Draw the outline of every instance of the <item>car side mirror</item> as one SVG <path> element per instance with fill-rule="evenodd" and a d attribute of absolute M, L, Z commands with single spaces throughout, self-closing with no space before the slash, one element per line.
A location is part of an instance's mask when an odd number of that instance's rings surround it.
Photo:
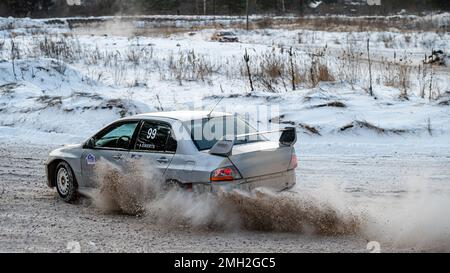
<path fill-rule="evenodd" d="M 95 139 L 93 138 L 91 138 L 85 143 L 84 148 L 91 149 L 93 149 L 95 146 Z"/>

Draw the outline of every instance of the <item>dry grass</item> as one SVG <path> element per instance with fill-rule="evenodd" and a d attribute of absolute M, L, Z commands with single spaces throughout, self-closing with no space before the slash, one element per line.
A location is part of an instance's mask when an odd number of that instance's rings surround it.
<path fill-rule="evenodd" d="M 315 135 L 321 136 L 321 135 L 318 129 L 317 129 L 313 126 L 306 124 L 302 123 L 298 123 L 299 127 L 304 129 L 309 133 Z"/>
<path fill-rule="evenodd" d="M 46 106 L 43 107 L 45 108 L 56 107 L 60 107 L 62 104 L 62 97 L 60 96 L 53 96 L 43 95 L 36 98 L 36 102 L 38 102 Z"/>
<path fill-rule="evenodd" d="M 420 18 L 416 19 L 412 19 L 403 17 L 351 17 L 329 16 L 318 16 L 314 17 L 301 17 L 293 19 L 281 19 L 273 20 L 271 27 L 274 28 L 301 29 L 307 29 L 319 31 L 356 32 L 379 31 L 397 30 L 398 31 L 407 33 L 412 31 L 412 29 L 422 31 L 434 31 L 438 30 L 443 32 L 450 31 L 450 26 L 444 27 L 439 27 L 435 21 L 434 22 L 429 19 Z"/>
<path fill-rule="evenodd" d="M 36 58 L 42 56 L 55 59 L 57 64 L 55 68 L 59 73 L 64 74 L 66 69 L 65 63 L 81 63 L 95 68 L 88 67 L 87 77 L 98 81 L 109 80 L 116 86 L 145 86 L 146 80 L 150 78 L 154 72 L 159 74 L 161 80 L 175 80 L 181 85 L 186 82 L 201 81 L 211 84 L 216 74 L 224 76 L 227 80 L 247 79 L 247 71 L 243 58 L 237 61 L 235 57 L 216 59 L 209 55 L 203 55 L 193 51 L 180 48 L 169 53 L 157 51 L 152 44 L 142 44 L 137 37 L 130 38 L 128 47 L 119 51 L 80 43 L 77 37 L 69 34 L 47 35 L 33 37 L 31 46 L 26 49 L 18 43 L 22 40 L 16 39 L 14 61 L 23 58 Z M 367 53 L 359 47 L 355 35 L 349 34 L 343 51 L 338 57 L 328 52 L 326 47 L 319 49 L 310 49 L 305 52 L 294 47 L 292 51 L 281 45 L 277 45 L 263 53 L 249 51 L 251 59 L 249 63 L 254 82 L 255 90 L 274 92 L 286 92 L 300 89 L 317 87 L 321 82 L 335 82 L 348 83 L 354 86 L 367 86 Z M 415 87 L 422 98 L 428 98 L 433 101 L 440 93 L 436 79 L 428 66 L 413 67 L 409 61 L 401 60 L 397 57 L 375 62 L 375 80 L 377 85 L 391 86 L 400 90 L 399 98 L 407 100 Z M 314 36 L 304 38 L 314 40 Z M 417 72 L 419 77 L 412 74 Z M 8 43 L 2 47 L 9 47 Z"/>
<path fill-rule="evenodd" d="M 329 107 L 344 108 L 348 107 L 343 103 L 338 101 L 334 101 L 332 102 L 316 105 L 310 107 L 312 108 L 316 108 Z"/>
<path fill-rule="evenodd" d="M 383 66 L 385 66 L 384 77 L 384 85 L 396 88 L 400 90 L 399 98 L 404 99 L 408 99 L 408 91 L 411 87 L 411 76 L 413 68 L 410 61 L 406 60 L 403 60 L 398 62 L 388 62 Z"/>
<path fill-rule="evenodd" d="M 186 52 L 181 51 L 176 54 L 171 54 L 166 62 L 162 61 L 157 63 L 158 69 L 160 73 L 160 78 L 164 80 L 176 80 L 181 86 L 183 83 L 183 81 L 208 81 L 213 74 L 220 70 L 221 66 L 214 63 L 204 55 L 198 54 L 193 50 Z"/>
<path fill-rule="evenodd" d="M 382 134 L 391 134 L 389 133 L 400 134 L 408 132 L 406 130 L 396 129 L 386 129 L 375 125 L 366 121 L 362 120 L 356 120 L 346 125 L 341 127 L 340 130 L 341 132 L 346 131 L 353 128 L 367 129 L 371 131 L 373 131 L 381 135 Z"/>

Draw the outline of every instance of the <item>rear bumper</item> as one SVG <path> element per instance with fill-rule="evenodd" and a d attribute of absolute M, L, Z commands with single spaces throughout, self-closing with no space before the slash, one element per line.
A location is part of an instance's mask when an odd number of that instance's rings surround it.
<path fill-rule="evenodd" d="M 246 191 L 250 191 L 254 189 L 262 187 L 271 189 L 275 191 L 282 191 L 291 189 L 296 183 L 296 179 L 295 170 L 290 170 L 290 171 L 255 177 L 247 179 L 243 179 L 227 182 L 213 182 L 207 185 L 203 184 L 199 185 L 193 185 L 194 192 L 205 192 L 231 191 L 235 189 Z"/>

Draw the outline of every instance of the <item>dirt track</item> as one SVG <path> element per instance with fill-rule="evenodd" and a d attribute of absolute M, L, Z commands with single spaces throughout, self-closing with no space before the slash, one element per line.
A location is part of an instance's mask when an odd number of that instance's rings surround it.
<path fill-rule="evenodd" d="M 103 214 L 85 198 L 76 204 L 66 204 L 59 199 L 54 189 L 47 188 L 45 181 L 44 163 L 48 152 L 52 147 L 6 145 L 2 143 L 0 150 L 0 252 L 67 252 L 67 243 L 74 240 L 80 243 L 82 252 L 344 252 L 367 252 L 366 248 L 367 240 L 361 236 L 316 236 L 287 233 L 240 231 L 194 230 L 184 226 L 170 227 L 155 223 L 146 217 L 138 217 L 113 214 Z M 324 176 L 323 162 L 310 158 L 303 161 L 299 171 L 310 174 L 311 180 L 317 179 L 319 171 Z M 413 249 L 393 249 L 385 246 L 384 251 L 409 251 Z M 334 162 L 329 165 L 339 168 Z M 349 161 L 341 164 L 352 165 Z M 333 167 L 328 172 L 334 172 Z"/>

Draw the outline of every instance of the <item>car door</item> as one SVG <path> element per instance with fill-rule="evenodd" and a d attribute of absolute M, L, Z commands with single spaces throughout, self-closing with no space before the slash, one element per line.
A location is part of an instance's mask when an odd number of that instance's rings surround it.
<path fill-rule="evenodd" d="M 177 143 L 170 125 L 168 123 L 157 121 L 144 120 L 140 126 L 139 132 L 136 137 L 134 148 L 131 150 L 130 155 L 131 160 L 139 163 L 143 166 L 148 166 L 147 170 L 150 172 L 157 172 L 156 176 L 161 177 L 165 180 L 165 174 L 168 167 L 169 166 L 177 148 Z M 152 173 L 148 174 L 152 176 Z"/>
<path fill-rule="evenodd" d="M 125 167 L 126 162 L 129 157 L 129 153 L 131 145 L 134 141 L 136 130 L 140 124 L 140 120 L 131 120 L 129 121 L 122 121 L 112 124 L 93 137 L 91 147 L 85 148 L 83 151 L 81 159 L 81 166 L 84 186 L 90 187 L 94 187 L 98 186 L 99 173 L 100 169 L 98 167 L 101 162 L 109 162 L 121 167 Z"/>

